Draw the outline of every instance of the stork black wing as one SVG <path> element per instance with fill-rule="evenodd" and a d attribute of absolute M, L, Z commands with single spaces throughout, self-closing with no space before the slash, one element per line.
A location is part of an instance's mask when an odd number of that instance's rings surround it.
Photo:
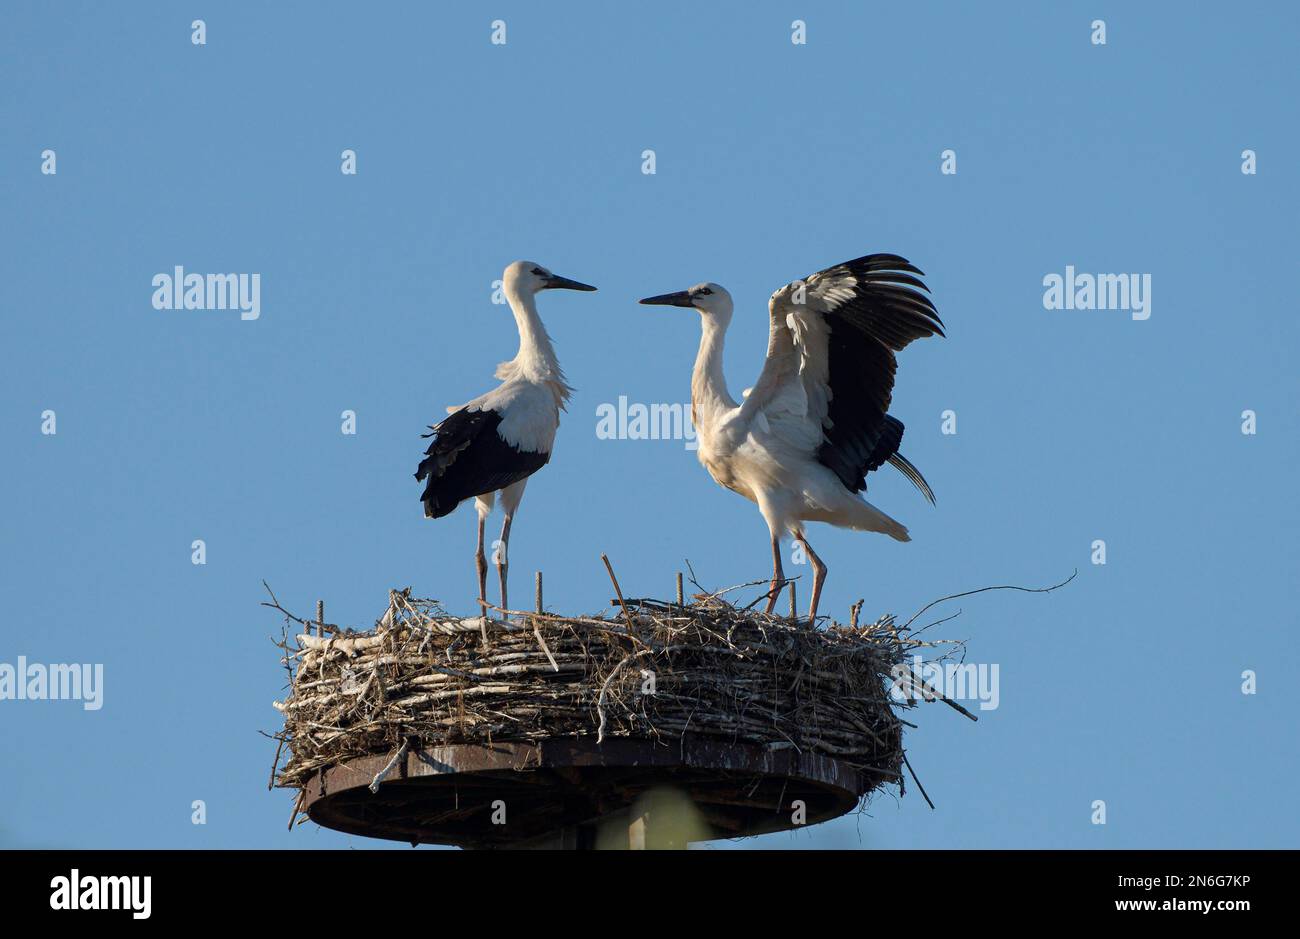
<path fill-rule="evenodd" d="M 901 257 L 878 253 L 846 262 L 807 278 L 807 292 L 822 302 L 817 304 L 828 327 L 828 385 L 831 393 L 824 428 L 824 439 L 816 454 L 820 462 L 832 470 L 850 491 L 865 490 L 865 476 L 896 456 L 903 434 L 903 423 L 888 414 L 896 369 L 895 353 L 915 339 L 943 333 L 942 323 L 932 302 L 922 291 L 928 290 L 918 276 L 924 274 Z"/>
<path fill-rule="evenodd" d="M 416 480 L 427 481 L 422 497 L 426 517 L 437 518 L 447 515 L 464 499 L 502 489 L 534 473 L 548 462 L 550 453 L 521 451 L 504 440 L 498 431 L 502 415 L 496 411 L 460 409 L 431 429 L 433 438 L 415 474 Z"/>

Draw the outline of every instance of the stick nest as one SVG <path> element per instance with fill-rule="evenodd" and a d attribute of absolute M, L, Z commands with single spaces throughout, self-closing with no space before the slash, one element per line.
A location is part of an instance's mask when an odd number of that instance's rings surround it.
<path fill-rule="evenodd" d="M 889 686 L 910 655 L 923 645 L 887 615 L 870 624 L 810 629 L 806 623 L 739 608 L 712 594 L 685 606 L 647 599 L 629 601 L 610 618 L 518 613 L 511 622 L 449 616 L 434 600 L 412 598 L 410 589 L 391 591 L 388 608 L 372 630 L 353 632 L 309 623 L 270 603 L 308 631 L 280 643 L 290 678 L 288 699 L 274 704 L 284 717 L 284 729 L 275 735 L 289 756 L 282 767 L 278 750 L 272 781 L 280 787 L 303 788 L 313 773 L 358 757 L 385 755 L 414 742 L 423 746 L 566 737 L 632 737 L 672 743 L 687 733 L 719 740 L 820 752 L 902 784 L 903 724 L 896 712 L 912 702 L 892 700 Z"/>

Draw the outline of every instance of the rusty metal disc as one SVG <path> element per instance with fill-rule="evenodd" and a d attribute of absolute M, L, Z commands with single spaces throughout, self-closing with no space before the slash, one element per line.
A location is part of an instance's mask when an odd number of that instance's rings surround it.
<path fill-rule="evenodd" d="M 588 738 L 411 748 L 372 794 L 369 785 L 391 760 L 391 754 L 361 758 L 318 772 L 307 785 L 305 802 L 309 816 L 322 826 L 357 835 L 405 841 L 482 848 L 540 845 L 596 847 L 601 820 L 622 816 L 657 793 L 676 793 L 678 804 L 689 806 L 696 826 L 686 835 L 660 835 L 667 840 L 736 837 L 790 829 L 836 817 L 854 809 L 862 796 L 887 778 L 821 754 L 688 737 L 668 743 L 616 737 L 599 744 Z M 796 801 L 804 803 L 802 816 L 798 815 Z"/>

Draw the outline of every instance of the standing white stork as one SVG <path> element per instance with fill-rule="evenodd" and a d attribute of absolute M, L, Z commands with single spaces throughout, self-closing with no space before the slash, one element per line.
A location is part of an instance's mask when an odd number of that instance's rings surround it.
<path fill-rule="evenodd" d="M 552 344 L 536 309 L 536 293 L 550 289 L 593 291 L 597 288 L 557 275 L 535 263 L 521 260 L 509 264 L 502 277 L 503 292 L 518 324 L 519 350 L 514 359 L 499 364 L 494 375 L 503 382 L 497 387 L 459 407 L 448 407 L 449 415 L 423 436 L 433 438 L 414 476 L 418 481 L 427 481 L 421 497 L 427 518 L 448 516 L 464 499 L 475 497 L 478 516 L 476 562 L 480 604 L 486 617 L 487 563 L 484 552 L 484 524 L 500 491 L 504 519 L 496 558 L 503 610 L 509 608 L 507 595 L 508 545 L 512 521 L 529 477 L 549 461 L 559 421 L 572 389 L 566 383 Z"/>
<path fill-rule="evenodd" d="M 805 539 L 804 521 L 823 521 L 839 527 L 885 533 L 902 542 L 910 539 L 906 528 L 858 495 L 866 490 L 865 475 L 889 461 L 933 503 L 933 492 L 919 471 L 897 451 L 905 426 L 888 413 L 896 368 L 895 353 L 917 338 L 943 334 L 942 324 L 915 267 L 897 255 L 874 254 L 840 264 L 783 287 L 771 295 L 768 356 L 756 384 L 739 404 L 728 393 L 722 369 L 724 337 L 734 309 L 730 293 L 715 283 L 703 283 L 680 292 L 645 298 L 641 304 L 693 307 L 702 315 L 702 337 L 692 376 L 692 418 L 698 436 L 698 457 L 715 481 L 755 502 L 770 529 L 773 567 L 767 611 L 771 613 L 784 582 L 779 541 L 787 531 L 801 544 L 815 570 L 809 618 L 813 624 L 827 569 Z"/>

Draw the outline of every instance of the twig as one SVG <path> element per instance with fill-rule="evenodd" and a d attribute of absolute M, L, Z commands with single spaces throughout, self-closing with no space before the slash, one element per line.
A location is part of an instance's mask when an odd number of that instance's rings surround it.
<path fill-rule="evenodd" d="M 597 745 L 603 742 L 604 729 L 606 724 L 606 715 L 604 709 L 604 704 L 607 692 L 611 683 L 625 664 L 633 659 L 645 654 L 646 649 L 626 655 L 613 669 L 603 682 L 597 702 L 597 709 L 599 717 L 599 722 L 597 732 Z"/>
<path fill-rule="evenodd" d="M 905 751 L 903 754 L 903 761 L 922 795 L 932 810 L 935 809 L 935 806 L 924 788 L 907 758 Z"/>
<path fill-rule="evenodd" d="M 268 783 L 268 792 L 274 788 L 276 772 L 284 741 L 284 737 L 278 737 L 277 750 L 273 761 L 273 765 Z"/>
<path fill-rule="evenodd" d="M 777 586 L 769 589 L 750 603 L 740 609 L 744 612 L 752 609 L 760 603 L 778 594 L 788 585 L 792 585 L 797 578 L 783 578 Z M 759 580 L 741 586 L 751 586 L 766 585 L 770 583 L 768 580 Z"/>
<path fill-rule="evenodd" d="M 1047 588 L 1029 588 L 1013 585 L 990 586 L 942 597 L 924 606 L 903 625 L 900 631 L 906 631 L 909 626 L 926 611 L 940 603 L 949 600 L 995 590 L 1010 590 L 1034 593 L 1044 593 L 1051 592 L 1064 586 L 1073 580 L 1077 575 L 1077 567 L 1068 579 Z"/>
<path fill-rule="evenodd" d="M 971 720 L 978 722 L 978 717 L 965 708 L 936 689 L 924 682 L 907 663 L 900 663 L 901 667 L 906 668 L 911 681 L 920 688 L 924 697 L 928 700 L 940 700 Z"/>
<path fill-rule="evenodd" d="M 381 783 L 384 779 L 399 763 L 405 756 L 410 746 L 412 738 L 408 736 L 404 740 L 401 746 L 388 764 L 375 775 L 368 787 L 372 794 L 377 793 Z"/>
<path fill-rule="evenodd" d="M 607 570 L 626 621 L 627 631 L 630 636 L 634 636 L 633 624 L 630 613 L 625 602 L 624 603 L 622 592 L 607 555 L 602 554 L 601 558 Z"/>
<path fill-rule="evenodd" d="M 300 789 L 292 810 L 290 819 L 286 830 L 292 830 L 295 821 L 299 813 L 305 798 L 305 789 Z"/>
<path fill-rule="evenodd" d="M 559 672 L 560 670 L 555 658 L 542 636 L 536 619 L 533 620 L 533 633 L 543 651 L 546 655 L 554 672 Z"/>
<path fill-rule="evenodd" d="M 697 578 L 692 564 L 689 559 L 685 559 L 686 565 L 690 573 L 690 578 L 691 582 L 701 594 L 707 594 L 708 592 L 699 582 Z"/>
<path fill-rule="evenodd" d="M 755 580 L 736 584 L 711 592 L 707 597 L 712 600 L 723 598 L 728 594 L 738 590 L 742 590 L 749 587 L 758 586 L 768 582 L 765 580 Z"/>
<path fill-rule="evenodd" d="M 271 597 L 272 602 L 268 603 L 264 601 L 260 603 L 260 605 L 277 610 L 289 619 L 304 627 L 305 629 L 312 625 L 310 621 L 294 615 L 282 606 L 265 580 L 262 583 L 267 592 Z M 328 628 L 337 633 L 342 631 L 338 626 L 331 624 L 319 624 L 323 627 Z"/>
<path fill-rule="evenodd" d="M 960 608 L 958 611 L 948 616 L 932 622 L 913 632 L 911 636 L 917 636 L 934 626 L 944 623 L 956 618 L 961 615 L 962 611 Z"/>

